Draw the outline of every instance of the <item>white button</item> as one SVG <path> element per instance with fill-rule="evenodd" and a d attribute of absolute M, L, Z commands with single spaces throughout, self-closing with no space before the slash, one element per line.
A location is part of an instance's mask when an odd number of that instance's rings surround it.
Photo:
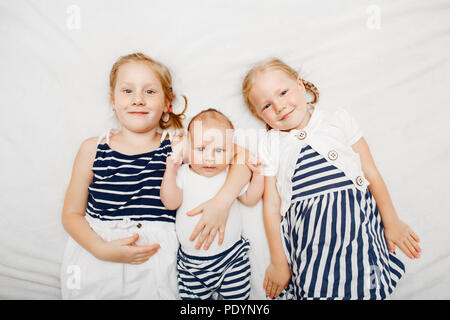
<path fill-rule="evenodd" d="M 357 185 L 362 186 L 364 182 L 364 179 L 360 176 L 359 175 L 356 179 L 356 181 Z"/>
<path fill-rule="evenodd" d="M 306 131 L 300 131 L 297 136 L 298 139 L 303 140 L 305 139 L 307 135 Z"/>
<path fill-rule="evenodd" d="M 328 157 L 329 159 L 333 161 L 337 159 L 338 158 L 338 154 L 335 150 L 331 150 L 330 152 L 329 150 Z"/>

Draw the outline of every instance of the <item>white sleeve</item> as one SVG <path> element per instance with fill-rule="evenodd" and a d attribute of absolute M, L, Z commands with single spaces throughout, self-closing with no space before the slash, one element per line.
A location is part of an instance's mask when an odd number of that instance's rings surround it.
<path fill-rule="evenodd" d="M 346 139 L 347 144 L 352 145 L 358 141 L 363 135 L 361 130 L 358 125 L 355 119 L 344 109 L 338 109 L 337 113 L 343 126 L 344 132 Z"/>
<path fill-rule="evenodd" d="M 246 149 L 255 154 L 257 153 L 258 139 L 258 130 L 256 129 L 246 129 L 238 128 L 233 131 L 233 143 L 238 145 Z"/>
<path fill-rule="evenodd" d="M 189 164 L 182 164 L 178 170 L 176 178 L 176 185 L 181 189 L 183 189 L 186 175 L 187 171 L 185 170 L 189 170 Z"/>
<path fill-rule="evenodd" d="M 277 138 L 279 138 L 279 135 L 272 134 L 268 133 L 265 137 L 263 137 L 259 140 L 258 147 L 258 151 L 257 155 L 259 159 L 263 162 L 264 166 L 262 173 L 265 176 L 276 176 L 278 172 L 279 160 L 278 156 L 279 148 L 279 143 L 277 143 Z"/>

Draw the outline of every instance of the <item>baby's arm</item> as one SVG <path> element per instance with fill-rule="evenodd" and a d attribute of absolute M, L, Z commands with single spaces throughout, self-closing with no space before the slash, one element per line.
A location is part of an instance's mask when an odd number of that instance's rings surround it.
<path fill-rule="evenodd" d="M 88 196 L 88 188 L 93 178 L 93 174 L 92 167 L 97 147 L 97 138 L 95 137 L 84 141 L 80 147 L 73 165 L 72 176 L 65 197 L 62 216 L 62 223 L 65 229 L 70 235 L 78 243 L 97 258 L 102 260 L 127 263 L 138 264 L 145 262 L 158 250 L 159 244 L 144 246 L 132 246 L 138 239 L 137 235 L 127 238 L 109 242 L 105 242 L 97 233 L 93 231 L 84 217 L 86 209 Z"/>
<path fill-rule="evenodd" d="M 177 173 L 179 168 L 182 163 L 182 159 L 177 157 L 177 155 L 172 155 L 166 158 L 166 168 L 161 185 L 160 192 L 161 201 L 167 209 L 172 210 L 179 208 L 182 202 L 183 197 L 183 193 L 181 189 L 177 186 L 176 181 Z"/>
<path fill-rule="evenodd" d="M 238 198 L 241 202 L 247 206 L 252 206 L 256 205 L 261 198 L 263 194 L 264 190 L 264 177 L 261 172 L 263 166 L 262 162 L 255 160 L 249 159 L 247 162 L 247 166 L 251 169 L 252 173 L 252 177 L 250 181 L 249 185 L 246 191 L 243 195 L 239 196 Z"/>
<path fill-rule="evenodd" d="M 400 220 L 394 207 L 387 188 L 376 166 L 370 151 L 369 147 L 364 138 L 361 138 L 352 146 L 353 150 L 359 154 L 361 161 L 364 174 L 369 182 L 369 189 L 373 195 L 377 203 L 384 227 L 384 232 L 391 252 L 395 251 L 395 244 L 410 258 L 419 258 L 421 249 L 417 243 L 420 241 L 418 237 L 407 224 Z"/>
<path fill-rule="evenodd" d="M 266 233 L 268 240 L 271 261 L 266 271 L 263 287 L 266 291 L 266 295 L 272 298 L 279 296 L 282 291 L 286 288 L 291 276 L 290 270 L 284 251 L 280 229 L 281 216 L 280 213 L 281 202 L 276 185 L 276 177 L 269 176 L 264 178 L 263 214 Z"/>

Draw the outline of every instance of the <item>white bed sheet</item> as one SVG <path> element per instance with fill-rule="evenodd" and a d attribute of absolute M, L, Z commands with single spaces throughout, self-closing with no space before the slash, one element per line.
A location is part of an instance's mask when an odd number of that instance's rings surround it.
<path fill-rule="evenodd" d="M 257 0 L 235 1 L 168 1 L 164 0 L 142 1 L 13 1 L 1 0 L 0 5 L 0 171 L 0 299 L 60 299 L 59 269 L 67 235 L 62 227 L 60 219 L 63 201 L 76 151 L 85 138 L 98 135 L 114 124 L 108 102 L 108 77 L 111 66 L 120 55 L 141 51 L 167 64 L 173 72 L 175 91 L 189 98 L 188 119 L 204 108 L 216 107 L 229 116 L 237 128 L 264 128 L 245 107 L 240 92 L 241 79 L 253 63 L 270 56 L 277 56 L 299 69 L 302 76 L 316 84 L 321 93 L 320 106 L 326 108 L 346 107 L 359 122 L 389 189 L 399 215 L 420 235 L 423 255 L 413 262 L 400 253 L 408 271 L 393 295 L 393 299 L 450 299 L 450 221 L 449 188 L 450 132 L 448 122 L 450 114 L 450 2 L 446 0 L 396 0 L 293 1 Z M 252 255 L 253 271 L 252 298 L 263 298 L 262 283 L 264 269 L 268 256 L 259 204 L 245 214 L 247 236 L 257 244 L 258 255 Z"/>

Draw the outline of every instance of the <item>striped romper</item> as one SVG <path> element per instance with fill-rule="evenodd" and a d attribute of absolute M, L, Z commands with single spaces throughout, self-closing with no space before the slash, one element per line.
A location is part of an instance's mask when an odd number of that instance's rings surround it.
<path fill-rule="evenodd" d="M 367 188 L 365 194 L 358 190 L 342 171 L 333 166 L 322 156 L 307 144 L 300 151 L 292 181 L 292 195 L 290 207 L 282 221 L 281 228 L 285 247 L 292 274 L 289 290 L 295 299 L 384 299 L 391 293 L 404 272 L 404 265 L 395 255 L 389 252 L 378 207 L 371 193 Z"/>
<path fill-rule="evenodd" d="M 249 241 L 244 238 L 240 238 L 234 245 L 223 252 L 213 256 L 193 256 L 185 253 L 180 246 L 178 254 L 178 277 L 179 293 L 182 300 L 209 300 L 213 299 L 236 300 L 248 300 L 250 295 L 250 263 L 248 255 L 250 247 Z"/>
<path fill-rule="evenodd" d="M 166 159 L 172 152 L 170 139 L 165 139 L 166 132 L 163 132 L 160 145 L 156 150 L 142 154 L 126 155 L 109 148 L 109 131 L 105 143 L 100 144 L 103 137 L 100 137 L 92 170 L 94 174 L 93 180 L 90 185 L 85 217 L 91 228 L 106 241 L 121 239 L 140 234 L 136 245 L 149 245 L 158 243 L 161 247 L 149 260 L 142 264 L 136 265 L 99 260 L 70 237 L 67 244 L 61 271 L 61 282 L 63 299 L 178 299 L 176 268 L 176 258 L 178 247 L 178 242 L 175 231 L 175 210 L 166 209 L 160 199 L 160 187 L 165 169 Z"/>
<path fill-rule="evenodd" d="M 187 163 L 178 168 L 176 184 L 183 191 L 183 201 L 177 211 L 176 220 L 176 231 L 180 245 L 177 264 L 179 293 L 182 300 L 233 299 L 245 300 L 249 298 L 251 273 L 249 256 L 250 242 L 242 236 L 242 206 L 237 200 L 233 203 L 229 211 L 223 242 L 220 246 L 215 239 L 208 250 L 198 250 L 194 247 L 196 242 L 190 241 L 190 236 L 202 215 L 188 216 L 187 212 L 201 203 L 210 199 L 218 192 L 225 182 L 228 172 L 228 168 L 211 177 L 206 177 L 193 171 Z M 247 185 L 241 191 L 240 196 L 246 191 Z"/>

